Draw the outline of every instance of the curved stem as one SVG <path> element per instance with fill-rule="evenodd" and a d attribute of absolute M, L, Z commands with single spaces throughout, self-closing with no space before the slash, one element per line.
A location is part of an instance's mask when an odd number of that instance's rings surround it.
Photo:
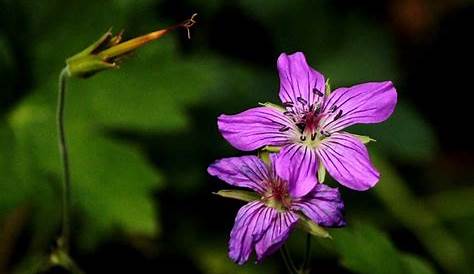
<path fill-rule="evenodd" d="M 298 274 L 298 272 L 292 260 L 286 247 L 286 245 L 283 245 L 280 249 L 280 253 L 282 257 L 284 262 L 287 269 L 290 274 Z"/>
<path fill-rule="evenodd" d="M 68 253 L 69 249 L 70 227 L 70 206 L 71 188 L 68 153 L 66 141 L 66 137 L 64 123 L 65 98 L 66 94 L 66 81 L 69 76 L 69 71 L 66 66 L 61 72 L 59 76 L 59 85 L 57 107 L 57 114 L 56 118 L 57 123 L 58 141 L 59 151 L 62 163 L 63 175 L 62 207 L 62 228 L 61 235 L 58 242 L 59 247 Z"/>
<path fill-rule="evenodd" d="M 305 252 L 305 256 L 302 265 L 301 269 L 302 273 L 306 273 L 303 271 L 306 271 L 308 269 L 309 265 L 309 263 L 311 255 L 311 236 L 308 232 L 306 239 Z"/>

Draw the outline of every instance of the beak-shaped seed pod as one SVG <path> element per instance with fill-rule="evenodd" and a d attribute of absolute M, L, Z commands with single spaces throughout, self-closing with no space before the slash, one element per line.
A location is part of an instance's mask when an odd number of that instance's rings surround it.
<path fill-rule="evenodd" d="M 179 24 L 162 29 L 134 38 L 127 41 L 121 42 L 123 31 L 115 35 L 112 34 L 110 30 L 105 33 L 95 42 L 82 51 L 71 57 L 66 60 L 69 76 L 84 78 L 89 77 L 101 71 L 109 69 L 118 68 L 118 62 L 125 56 L 131 53 L 136 49 L 150 42 L 160 38 L 169 32 L 178 28 L 184 28 L 187 30 L 188 38 L 190 37 L 189 29 L 196 23 L 195 18 L 197 14 L 193 14 L 189 19 Z"/>

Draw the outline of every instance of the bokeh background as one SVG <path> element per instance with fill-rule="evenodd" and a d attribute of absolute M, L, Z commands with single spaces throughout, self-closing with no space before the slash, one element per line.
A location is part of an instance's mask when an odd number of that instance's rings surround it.
<path fill-rule="evenodd" d="M 206 174 L 206 167 L 215 159 L 243 154 L 226 143 L 217 130 L 216 117 L 222 113 L 235 113 L 267 101 L 276 102 L 279 83 L 275 63 L 280 52 L 304 51 L 311 65 L 331 79 L 332 87 L 346 86 L 365 81 L 393 80 L 399 92 L 399 103 L 393 116 L 383 124 L 352 127 L 352 132 L 369 135 L 378 141 L 369 145 L 373 160 L 382 174 L 381 182 L 371 191 L 359 192 L 341 189 L 346 205 L 347 228 L 329 230 L 335 240 L 313 240 L 312 273 L 474 273 L 474 148 L 470 131 L 473 51 L 472 33 L 474 10 L 473 1 L 414 0 L 312 1 L 295 0 L 187 1 L 162 0 L 66 1 L 0 0 L 0 273 L 36 273 L 51 250 L 59 230 L 61 193 L 60 164 L 56 141 L 55 114 L 58 75 L 66 59 L 95 40 L 110 27 L 115 31 L 125 30 L 125 39 L 182 21 L 195 12 L 199 13 L 198 24 L 192 31 L 192 39 L 187 41 L 185 32 L 175 32 L 127 57 L 120 70 L 100 74 L 87 80 L 70 80 L 67 98 L 67 130 L 71 156 L 73 187 L 73 256 L 85 273 L 286 273 L 278 253 L 258 265 L 235 266 L 227 257 L 227 242 L 236 212 L 243 203 L 214 196 L 211 192 L 229 187 Z M 296 231 L 288 242 L 296 262 L 303 258 L 304 234 Z M 46 273 L 67 273 L 55 267 Z"/>

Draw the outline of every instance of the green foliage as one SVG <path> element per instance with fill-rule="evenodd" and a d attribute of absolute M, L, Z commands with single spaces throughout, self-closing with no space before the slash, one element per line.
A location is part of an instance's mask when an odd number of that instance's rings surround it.
<path fill-rule="evenodd" d="M 135 144 L 116 140 L 110 132 L 114 130 L 123 130 L 147 132 L 158 132 L 182 130 L 188 123 L 184 110 L 184 106 L 198 102 L 209 88 L 216 73 L 216 67 L 211 59 L 203 57 L 185 60 L 176 54 L 176 42 L 170 37 L 151 45 L 134 58 L 129 58 L 122 69 L 84 81 L 69 79 L 66 112 L 66 130 L 71 160 L 74 212 L 81 213 L 83 220 L 74 219 L 81 224 L 74 232 L 80 235 L 81 246 L 91 248 L 114 231 L 151 236 L 159 234 L 158 215 L 151 196 L 162 184 L 163 178 L 148 162 L 140 147 Z M 51 237 L 56 225 L 60 208 L 61 178 L 60 160 L 57 150 L 55 122 L 56 84 L 57 75 L 63 63 L 55 61 L 68 56 L 67 52 L 73 52 L 79 46 L 94 40 L 101 29 L 115 24 L 122 25 L 132 8 L 111 10 L 110 3 L 79 4 L 74 3 L 70 10 L 63 13 L 62 23 L 43 31 L 35 43 L 38 61 L 32 69 L 37 72 L 38 82 L 34 91 L 10 112 L 0 128 L 0 142 L 5 149 L 0 158 L 0 170 L 3 178 L 9 180 L 1 185 L 0 213 L 23 204 L 33 203 L 36 215 L 46 218 L 37 222 L 36 231 L 45 231 L 40 237 Z M 77 20 L 74 10 L 88 11 L 90 20 Z M 57 9 L 51 3 L 50 10 L 38 9 L 35 20 Z M 78 35 L 71 35 L 70 30 L 80 30 Z M 37 196 L 42 193 L 49 193 L 48 196 Z M 32 5 L 27 8 L 36 9 Z"/>
<path fill-rule="evenodd" d="M 167 250 L 193 262 L 196 268 L 205 273 L 277 273 L 282 266 L 277 255 L 258 265 L 236 266 L 226 257 L 227 240 L 239 203 L 213 197 L 211 192 L 223 187 L 212 184 L 204 169 L 216 157 L 230 154 L 230 147 L 218 134 L 215 124 L 217 114 L 238 112 L 262 102 L 278 103 L 278 79 L 275 65 L 256 66 L 251 60 L 240 60 L 215 51 L 205 39 L 209 21 L 197 25 L 192 40 L 184 42 L 193 50 L 183 51 L 176 32 L 148 45 L 125 59 L 120 69 L 103 73 L 86 80 L 71 79 L 68 83 L 66 118 L 67 140 L 70 148 L 73 195 L 75 244 L 87 253 L 104 241 L 144 236 L 149 245 L 156 245 L 150 239 L 158 236 L 158 251 L 152 248 L 154 257 Z M 431 182 L 430 172 L 440 149 L 435 133 L 416 106 L 409 103 L 396 59 L 398 53 L 391 36 L 383 26 L 365 14 L 352 10 L 342 12 L 333 8 L 332 1 L 257 1 L 247 0 L 235 2 L 189 0 L 206 19 L 215 16 L 228 5 L 240 11 L 269 33 L 274 49 L 273 60 L 283 51 L 304 51 L 310 64 L 331 78 L 332 89 L 365 81 L 393 80 L 399 92 L 399 103 L 393 116 L 381 125 L 355 126 L 348 131 L 372 137 L 378 141 L 368 143 L 374 163 L 383 176 L 374 190 L 356 195 L 340 187 L 346 203 L 347 228 L 327 230 L 334 239 L 317 240 L 323 248 L 314 248 L 313 268 L 318 274 L 318 260 L 327 259 L 331 263 L 337 258 L 347 270 L 356 273 L 395 273 L 432 274 L 439 270 L 451 273 L 471 273 L 473 252 L 469 244 L 473 242 L 473 191 L 472 187 L 457 188 L 448 181 L 440 189 Z M 115 32 L 125 28 L 124 39 L 176 23 L 176 19 L 161 17 L 160 1 L 143 0 L 85 1 L 24 1 L 10 4 L 23 11 L 25 29 L 17 34 L 22 40 L 13 49 L 0 26 L 0 66 L 2 89 L 13 89 L 14 84 L 7 80 L 16 70 L 14 51 L 27 52 L 28 70 L 33 79 L 24 96 L 0 113 L 0 224 L 16 208 L 25 208 L 31 239 L 16 273 L 30 273 L 40 265 L 53 243 L 60 221 L 61 170 L 56 140 L 55 113 L 58 75 L 67 57 L 82 49 L 112 26 Z M 422 248 L 416 255 L 407 253 L 406 246 L 393 241 L 376 227 L 391 233 L 403 228 Z M 305 239 L 296 232 L 289 242 L 292 253 L 301 258 Z M 421 176 L 406 177 L 397 164 L 415 169 Z M 244 28 L 227 43 L 248 39 Z M 362 217 L 354 225 L 355 213 L 357 206 Z M 225 211 L 225 215 L 213 204 L 216 199 Z M 330 175 L 326 174 L 326 182 L 331 184 Z"/>
<path fill-rule="evenodd" d="M 372 273 L 389 274 L 431 274 L 435 272 L 422 260 L 413 256 L 403 254 L 397 250 L 386 236 L 378 230 L 371 226 L 360 224 L 356 224 L 346 229 L 336 230 L 332 233 L 334 237 L 334 243 L 337 251 L 340 255 L 342 264 L 349 269 L 357 273 L 364 273 L 368 274 Z"/>

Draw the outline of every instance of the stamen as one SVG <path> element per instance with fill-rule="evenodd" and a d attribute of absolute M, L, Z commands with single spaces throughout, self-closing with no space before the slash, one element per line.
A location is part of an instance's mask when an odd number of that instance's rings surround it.
<path fill-rule="evenodd" d="M 314 90 L 312 90 L 314 94 L 319 95 L 317 96 L 322 97 L 324 95 L 319 89 L 315 88 L 312 89 Z"/>
<path fill-rule="evenodd" d="M 323 130 L 321 130 L 320 133 L 325 137 L 329 137 L 332 135 L 330 133 Z"/>
<path fill-rule="evenodd" d="M 283 106 L 287 108 L 290 108 L 294 106 L 293 103 L 294 102 L 283 102 Z"/>
<path fill-rule="evenodd" d="M 297 101 L 304 105 L 308 104 L 307 103 L 307 101 L 301 97 L 297 97 Z"/>
<path fill-rule="evenodd" d="M 321 111 L 321 105 L 320 104 L 316 107 L 315 112 L 315 114 L 319 114 Z"/>
<path fill-rule="evenodd" d="M 279 132 L 285 132 L 289 130 L 291 128 L 289 127 L 283 127 L 279 129 Z"/>
<path fill-rule="evenodd" d="M 292 116 L 296 114 L 292 111 L 286 111 L 282 113 L 284 114 L 282 115 L 288 116 Z"/>
<path fill-rule="evenodd" d="M 303 133 L 305 128 L 305 123 L 303 123 L 299 122 L 301 123 L 296 123 L 296 125 L 301 133 Z"/>
<path fill-rule="evenodd" d="M 333 105 L 330 110 L 331 112 L 335 112 L 337 109 L 338 108 L 337 105 Z"/>
<path fill-rule="evenodd" d="M 339 111 L 336 116 L 335 115 L 334 121 L 338 119 L 342 116 L 343 112 L 344 111 L 340 110 Z"/>
<path fill-rule="evenodd" d="M 306 140 L 306 136 L 305 135 L 301 135 L 300 138 L 301 141 L 305 141 Z"/>
<path fill-rule="evenodd" d="M 316 139 L 317 133 L 315 132 L 316 133 L 312 133 L 311 136 L 311 140 L 314 141 Z"/>

